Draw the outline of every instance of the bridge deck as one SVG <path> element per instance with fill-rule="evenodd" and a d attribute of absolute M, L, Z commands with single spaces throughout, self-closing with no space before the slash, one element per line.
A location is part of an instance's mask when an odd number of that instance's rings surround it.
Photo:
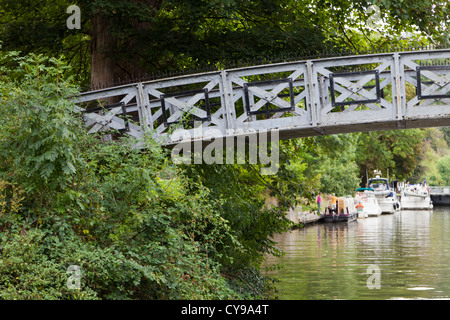
<path fill-rule="evenodd" d="M 288 62 L 225 70 L 136 83 L 82 93 L 76 99 L 91 133 L 116 129 L 138 137 L 145 132 L 151 133 L 156 140 L 164 144 L 174 144 L 184 141 L 201 140 L 277 130 L 281 139 L 350 132 L 442 126 L 450 126 L 450 49 L 398 52 Z"/>

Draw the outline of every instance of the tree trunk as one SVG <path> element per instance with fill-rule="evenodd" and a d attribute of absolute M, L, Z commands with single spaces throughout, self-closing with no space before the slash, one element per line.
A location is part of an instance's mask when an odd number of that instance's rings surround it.
<path fill-rule="evenodd" d="M 116 43 L 114 37 L 107 33 L 111 22 L 107 16 L 100 11 L 92 18 L 91 70 L 91 87 L 93 88 L 113 86 L 119 79 L 134 79 L 145 72 L 139 64 L 139 60 L 140 52 L 135 52 L 139 46 L 135 46 L 136 40 L 131 38 L 121 46 L 126 46 L 127 54 L 133 58 L 125 60 L 121 59 L 117 61 L 112 58 L 112 50 L 114 50 Z M 151 8 L 159 10 L 162 4 L 163 0 L 133 0 L 137 4 L 143 4 Z M 150 22 L 137 22 L 130 19 L 133 28 L 141 32 L 147 32 L 151 27 Z"/>
<path fill-rule="evenodd" d="M 115 64 L 113 59 L 106 54 L 106 53 L 112 42 L 111 38 L 108 35 L 108 29 L 109 23 L 108 18 L 99 11 L 92 19 L 91 61 L 91 88 L 94 89 L 101 87 L 105 87 L 113 85 L 114 81 L 114 74 Z"/>

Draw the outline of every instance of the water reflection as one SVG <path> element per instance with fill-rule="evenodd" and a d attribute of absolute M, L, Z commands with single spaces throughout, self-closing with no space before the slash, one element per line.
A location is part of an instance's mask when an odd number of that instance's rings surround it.
<path fill-rule="evenodd" d="M 279 299 L 378 299 L 413 298 L 450 298 L 450 267 L 448 263 L 450 256 L 450 208 L 437 208 L 433 211 L 400 211 L 390 215 L 384 215 L 362 219 L 348 223 L 321 223 L 275 236 L 279 247 L 285 252 L 285 256 L 278 258 L 268 256 L 265 262 L 266 266 L 278 263 L 284 264 L 284 268 L 274 274 L 282 281 L 279 287 Z M 367 268 L 374 264 L 380 268 L 381 289 L 369 289 L 367 285 Z"/>

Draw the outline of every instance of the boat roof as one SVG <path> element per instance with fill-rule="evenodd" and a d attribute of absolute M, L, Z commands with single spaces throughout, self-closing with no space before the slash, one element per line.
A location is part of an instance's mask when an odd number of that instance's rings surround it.
<path fill-rule="evenodd" d="M 374 189 L 372 188 L 357 188 L 356 191 L 366 191 L 366 190 L 370 191 L 374 191 Z"/>
<path fill-rule="evenodd" d="M 387 178 L 375 177 L 376 178 L 371 178 L 370 177 L 369 182 L 373 181 L 382 180 L 387 182 L 389 180 Z"/>

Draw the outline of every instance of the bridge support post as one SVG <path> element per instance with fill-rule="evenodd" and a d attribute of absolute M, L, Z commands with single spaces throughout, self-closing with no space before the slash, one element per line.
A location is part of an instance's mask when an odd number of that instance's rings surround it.
<path fill-rule="evenodd" d="M 392 116 L 398 121 L 403 119 L 406 107 L 405 100 L 405 85 L 403 79 L 403 75 L 404 71 L 400 62 L 400 56 L 398 52 L 393 53 L 394 63 L 393 62 L 394 67 L 394 73 L 393 77 L 395 85 L 393 87 L 393 97 L 395 97 L 395 101 L 393 101 L 394 106 L 393 110 L 394 114 Z"/>
<path fill-rule="evenodd" d="M 142 83 L 138 83 L 137 86 L 137 91 L 136 99 L 138 110 L 140 124 L 143 132 L 147 132 L 149 129 L 153 131 L 153 124 L 151 120 L 151 116 L 149 106 L 150 102 L 149 101 L 148 94 L 145 93 L 144 86 Z"/>
<path fill-rule="evenodd" d="M 220 90 L 222 93 L 222 98 L 224 111 L 225 125 L 225 135 L 233 134 L 235 127 L 235 121 L 234 106 L 232 100 L 232 94 L 231 81 L 229 81 L 227 71 L 222 69 L 221 74 L 221 80 L 219 84 Z"/>
<path fill-rule="evenodd" d="M 315 77 L 313 69 L 313 63 L 310 59 L 306 63 L 306 69 L 307 69 L 305 82 L 308 89 L 309 97 L 309 103 L 308 108 L 311 115 L 311 122 L 312 126 L 316 127 L 319 121 L 320 110 L 319 110 L 319 105 L 317 101 L 315 92 L 317 87 L 316 83 L 317 81 L 317 77 Z"/>

